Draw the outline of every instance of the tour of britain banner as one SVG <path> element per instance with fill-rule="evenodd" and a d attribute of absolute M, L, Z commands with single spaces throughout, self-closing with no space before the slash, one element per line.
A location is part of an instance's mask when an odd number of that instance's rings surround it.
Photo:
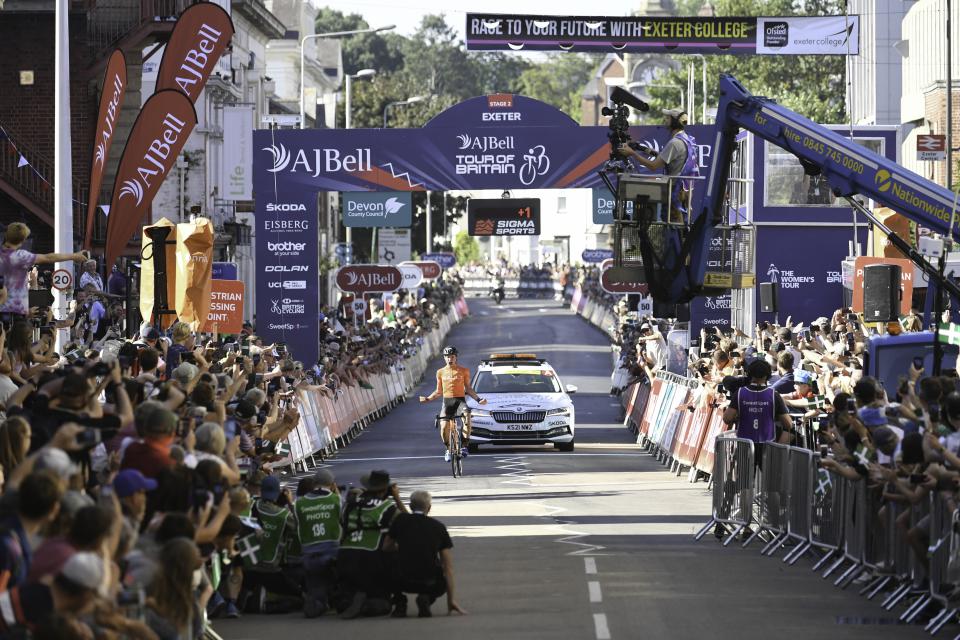
<path fill-rule="evenodd" d="M 557 16 L 468 13 L 466 19 L 466 42 L 468 50 L 548 50 L 647 53 L 755 54 L 774 55 L 857 55 L 859 51 L 859 16 L 771 17 L 698 17 L 626 16 L 609 17 L 595 16 Z"/>
<path fill-rule="evenodd" d="M 269 342 L 284 341 L 307 362 L 316 357 L 318 340 L 318 264 L 317 193 L 324 191 L 351 192 L 390 192 L 397 218 L 383 224 L 395 227 L 410 224 L 398 217 L 410 209 L 400 192 L 431 190 L 530 189 L 551 188 L 604 188 L 598 172 L 611 157 L 606 127 L 582 127 L 555 107 L 520 95 L 498 94 L 473 98 L 448 109 L 419 129 L 351 129 L 259 130 L 254 132 L 254 183 L 256 222 L 255 245 L 257 270 L 256 295 L 257 334 Z M 715 135 L 714 126 L 688 126 L 688 132 L 696 138 L 702 175 L 708 175 Z M 631 127 L 631 137 L 651 148 L 662 149 L 670 135 L 664 126 Z M 358 193 L 343 200 L 356 201 Z"/>

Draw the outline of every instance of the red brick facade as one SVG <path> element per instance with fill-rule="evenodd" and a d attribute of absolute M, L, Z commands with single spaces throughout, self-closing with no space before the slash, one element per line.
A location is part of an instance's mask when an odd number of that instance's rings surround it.
<path fill-rule="evenodd" d="M 51 167 L 54 160 L 54 109 L 55 87 L 54 14 L 50 12 L 27 13 L 1 12 L 0 17 L 0 40 L 3 44 L 4 60 L 0 68 L 0 125 L 25 148 L 27 161 L 34 160 L 30 156 L 41 156 Z M 97 106 L 96 79 L 89 76 L 91 57 L 86 41 L 86 17 L 84 13 L 70 12 L 71 116 L 72 165 L 74 185 L 86 189 L 89 173 L 92 135 Z M 34 248 L 52 246 L 53 230 L 26 212 L 24 208 L 0 192 L 0 221 L 23 220 L 33 227 Z M 20 71 L 33 70 L 35 84 L 27 86 L 20 85 Z M 0 152 L 7 153 L 9 148 L 6 142 L 0 142 Z M 43 175 L 52 183 L 54 175 Z"/>

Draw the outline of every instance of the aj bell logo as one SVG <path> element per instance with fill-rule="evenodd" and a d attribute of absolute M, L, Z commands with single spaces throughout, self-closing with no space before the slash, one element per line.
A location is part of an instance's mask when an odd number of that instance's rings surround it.
<path fill-rule="evenodd" d="M 306 149 L 299 149 L 294 157 L 290 151 L 281 143 L 261 149 L 271 154 L 273 167 L 267 171 L 275 173 L 289 169 L 290 174 L 302 171 L 317 178 L 321 173 L 356 172 L 372 172 L 371 152 L 370 148 L 357 148 L 354 154 L 343 154 L 337 149 L 313 149 L 313 158 L 308 158 Z"/>
<path fill-rule="evenodd" d="M 149 145 L 143 157 L 143 162 L 138 165 L 136 171 L 139 179 L 133 178 L 124 180 L 117 199 L 130 196 L 136 199 L 136 207 L 141 204 L 144 196 L 145 188 L 152 188 L 151 179 L 157 178 L 161 181 L 166 174 L 172 161 L 170 157 L 171 153 L 171 145 L 175 144 L 187 124 L 172 114 L 168 113 L 162 123 L 163 130 Z"/>

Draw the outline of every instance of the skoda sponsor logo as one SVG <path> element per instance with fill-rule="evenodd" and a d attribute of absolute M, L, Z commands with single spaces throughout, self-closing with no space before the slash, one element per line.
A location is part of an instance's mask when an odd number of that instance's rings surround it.
<path fill-rule="evenodd" d="M 272 167 L 267 170 L 272 173 L 285 172 L 306 174 L 317 178 L 321 173 L 360 172 L 369 172 L 373 170 L 371 148 L 360 148 L 344 151 L 339 149 L 327 148 L 300 149 L 293 153 L 281 142 L 261 149 L 270 154 Z"/>
<path fill-rule="evenodd" d="M 306 243 L 302 243 L 286 241 L 280 242 L 273 242 L 267 241 L 267 248 L 274 256 L 296 256 L 301 254 L 306 248 Z"/>
<path fill-rule="evenodd" d="M 784 21 L 777 21 L 775 22 L 769 22 L 765 24 L 763 36 L 765 47 L 778 48 L 787 46 L 789 43 L 789 30 L 788 23 Z"/>
<path fill-rule="evenodd" d="M 266 203 L 266 212 L 305 212 L 307 207 L 302 203 Z"/>

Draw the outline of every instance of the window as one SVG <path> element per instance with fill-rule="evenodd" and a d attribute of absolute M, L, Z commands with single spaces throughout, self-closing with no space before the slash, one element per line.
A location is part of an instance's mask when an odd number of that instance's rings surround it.
<path fill-rule="evenodd" d="M 832 193 L 827 181 L 821 176 L 810 176 L 805 174 L 798 158 L 790 152 L 770 143 L 765 143 L 765 159 L 766 171 L 764 195 L 764 206 L 788 207 L 793 206 L 847 206 L 844 200 L 836 198 Z M 880 155 L 884 153 L 884 140 L 879 138 L 854 138 L 856 143 Z"/>
<path fill-rule="evenodd" d="M 564 195 L 557 198 L 557 214 L 565 214 L 567 211 L 567 199 Z"/>

